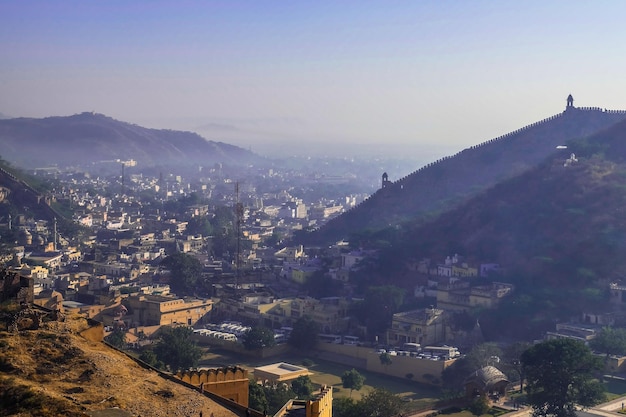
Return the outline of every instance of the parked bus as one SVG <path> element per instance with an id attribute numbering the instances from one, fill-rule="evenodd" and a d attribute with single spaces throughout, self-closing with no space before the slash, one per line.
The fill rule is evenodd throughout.
<path id="1" fill-rule="evenodd" d="M 340 344 L 342 343 L 342 338 L 340 335 L 328 334 L 319 334 L 318 337 L 319 341 L 327 343 L 331 343 Z"/>
<path id="2" fill-rule="evenodd" d="M 404 343 L 403 348 L 404 351 L 415 352 L 419 352 L 421 349 L 421 345 L 418 343 Z"/>
<path id="3" fill-rule="evenodd" d="M 460 355 L 458 348 L 454 347 L 446 346 L 427 346 L 423 348 L 423 354 L 429 354 L 434 357 L 443 357 L 446 359 L 451 359 L 459 357 Z"/>
<path id="4" fill-rule="evenodd" d="M 358 344 L 360 340 L 359 337 L 355 336 L 343 336 L 343 344 L 348 345 L 356 345 Z"/>

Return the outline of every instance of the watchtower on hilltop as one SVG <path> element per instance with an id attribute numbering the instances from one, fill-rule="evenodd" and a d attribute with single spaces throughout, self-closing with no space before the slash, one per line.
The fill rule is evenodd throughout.
<path id="1" fill-rule="evenodd" d="M 388 175 L 385 171 L 382 175 L 382 188 L 386 188 L 389 184 L 390 182 L 388 178 Z"/>
<path id="2" fill-rule="evenodd" d="M 570 94 L 569 94 L 566 100 L 567 101 L 566 110 L 567 110 L 574 107 L 573 104 L 574 100 L 572 95 Z"/>

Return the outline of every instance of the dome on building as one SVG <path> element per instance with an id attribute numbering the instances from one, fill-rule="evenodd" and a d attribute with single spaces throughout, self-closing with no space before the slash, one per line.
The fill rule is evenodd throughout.
<path id="1" fill-rule="evenodd" d="M 492 392 L 499 392 L 503 394 L 509 382 L 504 374 L 494 366 L 486 366 L 477 370 L 467 377 L 464 383 L 467 393 L 472 396 Z"/>

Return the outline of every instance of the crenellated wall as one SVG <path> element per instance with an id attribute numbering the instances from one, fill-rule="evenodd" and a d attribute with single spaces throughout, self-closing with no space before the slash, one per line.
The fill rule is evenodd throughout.
<path id="1" fill-rule="evenodd" d="M 590 135 L 626 119 L 626 110 L 608 110 L 597 107 L 568 107 L 565 111 L 465 149 L 455 154 L 438 159 L 395 181 L 387 181 L 385 187 L 378 190 L 359 204 L 315 230 L 308 238 L 314 243 L 321 239 L 338 238 L 356 229 L 386 227 L 397 222 L 444 208 L 442 202 L 462 199 L 505 179 L 521 173 L 543 161 L 548 155 L 555 152 L 555 147 L 575 138 Z"/>
<path id="2" fill-rule="evenodd" d="M 200 389 L 220 396 L 231 400 L 245 407 L 248 407 L 249 384 L 248 371 L 244 369 L 236 366 L 232 367 L 180 372 L 175 376 L 185 382 L 200 388 Z"/>

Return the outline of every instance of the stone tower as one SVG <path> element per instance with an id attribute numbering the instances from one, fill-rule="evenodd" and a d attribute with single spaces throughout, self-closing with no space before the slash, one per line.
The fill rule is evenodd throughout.
<path id="1" fill-rule="evenodd" d="M 574 100 L 572 95 L 570 93 L 567 98 L 567 101 L 566 110 L 574 107 L 573 104 Z"/>
<path id="2" fill-rule="evenodd" d="M 382 187 L 383 189 L 387 187 L 389 184 L 390 183 L 388 179 L 388 175 L 385 171 L 382 175 Z"/>

